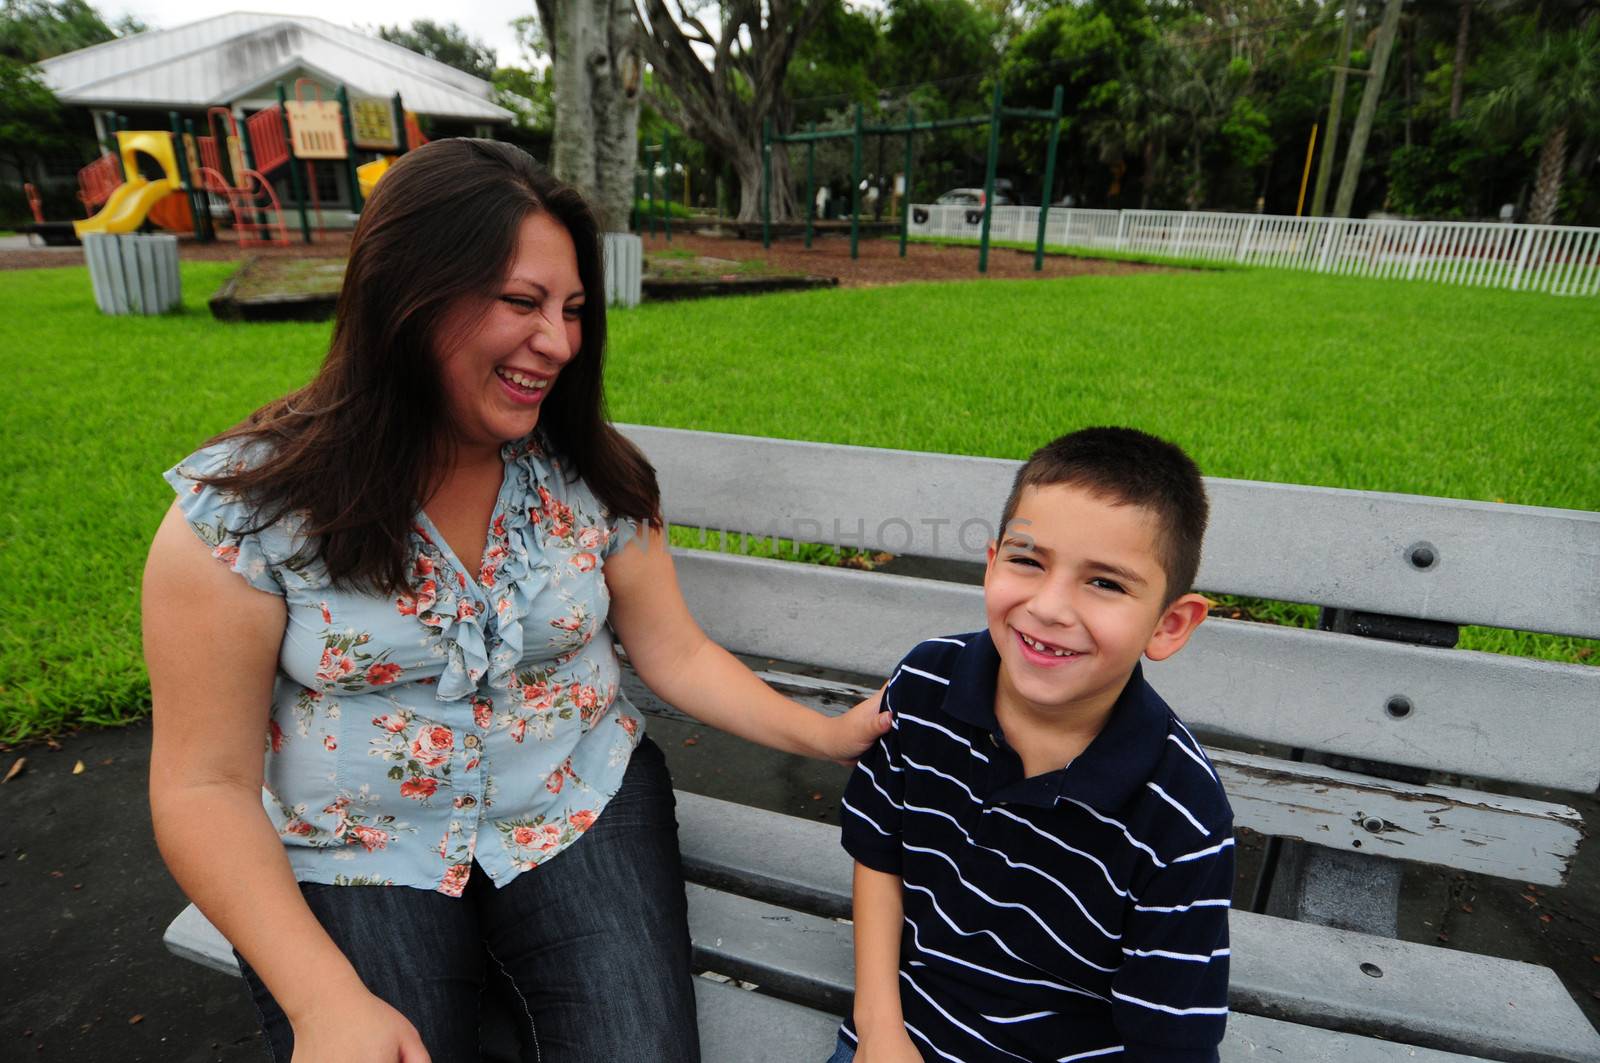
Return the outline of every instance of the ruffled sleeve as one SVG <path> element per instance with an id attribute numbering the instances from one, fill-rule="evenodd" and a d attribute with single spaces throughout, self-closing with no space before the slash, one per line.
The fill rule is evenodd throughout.
<path id="1" fill-rule="evenodd" d="M 178 503 L 188 523 L 217 559 L 226 564 L 256 589 L 281 596 L 285 596 L 284 561 L 296 552 L 287 531 L 276 525 L 257 531 L 247 531 L 256 523 L 252 508 L 235 494 L 199 481 L 200 477 L 212 476 L 248 465 L 248 460 L 238 442 L 229 440 L 200 449 L 164 474 L 177 496 Z"/>
<path id="2" fill-rule="evenodd" d="M 608 512 L 607 517 L 609 535 L 602 551 L 602 558 L 608 559 L 633 540 L 639 537 L 639 522 L 633 518 L 623 517 L 611 517 Z"/>

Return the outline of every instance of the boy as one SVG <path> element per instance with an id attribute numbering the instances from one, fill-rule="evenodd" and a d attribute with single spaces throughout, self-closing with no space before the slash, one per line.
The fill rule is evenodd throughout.
<path id="1" fill-rule="evenodd" d="M 859 763 L 845 794 L 843 842 L 856 861 L 854 887 L 856 990 L 853 1015 L 842 1028 L 835 1061 L 1012 1060 L 1216 1061 L 1227 1010 L 1229 900 L 1233 876 L 1232 814 L 1216 774 L 1191 734 L 1141 676 L 1140 656 L 1160 661 L 1179 651 L 1207 614 L 1207 600 L 1191 590 L 1209 510 L 1198 468 L 1177 446 L 1127 428 L 1090 428 L 1063 437 L 1038 450 L 1018 472 L 984 573 L 986 631 L 922 642 L 905 657 L 884 690 L 894 726 Z"/>

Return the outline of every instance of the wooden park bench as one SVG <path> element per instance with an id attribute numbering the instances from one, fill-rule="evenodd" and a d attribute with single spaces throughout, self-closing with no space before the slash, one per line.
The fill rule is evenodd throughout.
<path id="1" fill-rule="evenodd" d="M 1255 897 L 1238 899 L 1232 919 L 1232 1009 L 1222 1059 L 1321 1063 L 1600 1060 L 1600 1036 L 1550 969 L 1395 939 L 1400 862 L 1413 861 L 1548 886 L 1563 884 L 1584 828 L 1577 811 L 1507 790 L 1593 791 L 1600 782 L 1600 668 L 1452 649 L 1458 623 L 1600 637 L 1600 514 L 1210 478 L 1213 517 L 1199 582 L 1204 590 L 1322 605 L 1326 631 L 1211 618 L 1176 658 L 1146 666 L 1150 677 L 1206 741 L 1231 797 L 1238 827 L 1272 837 Z M 759 662 L 775 687 L 827 711 L 840 711 L 879 683 L 919 638 L 980 628 L 985 621 L 976 574 L 1017 462 L 636 427 L 627 428 L 659 470 L 666 517 L 672 524 L 863 547 L 926 559 L 939 578 L 918 578 L 697 550 L 678 551 L 678 574 L 692 610 L 714 640 Z M 850 863 L 834 827 L 680 791 L 678 809 L 697 965 L 760 989 L 699 979 L 700 1019 L 707 1063 L 825 1060 L 851 997 Z M 228 946 L 191 906 L 166 932 L 173 952 L 235 972 Z M 645 712 L 672 713 L 629 674 L 627 693 Z"/>

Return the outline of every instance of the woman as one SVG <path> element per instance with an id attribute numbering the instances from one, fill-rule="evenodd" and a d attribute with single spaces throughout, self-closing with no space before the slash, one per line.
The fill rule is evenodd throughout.
<path id="1" fill-rule="evenodd" d="M 640 677 L 660 696 L 707 723 L 784 750 L 844 760 L 864 750 L 884 727 L 872 699 L 831 720 L 780 697 L 697 629 L 676 586 L 651 467 L 603 418 L 604 302 L 596 223 L 584 200 L 515 148 L 489 141 L 443 140 L 406 156 L 384 177 L 355 234 L 328 358 L 314 381 L 208 444 L 167 474 L 179 496 L 154 538 L 144 582 L 144 636 L 154 702 L 151 798 L 157 841 L 178 883 L 238 950 L 275 1059 L 298 1063 L 477 1059 L 478 1002 L 487 970 L 510 977 L 524 1005 L 530 1057 L 551 1062 L 697 1059 L 688 938 L 669 782 L 661 755 L 619 689 L 613 631 Z"/>

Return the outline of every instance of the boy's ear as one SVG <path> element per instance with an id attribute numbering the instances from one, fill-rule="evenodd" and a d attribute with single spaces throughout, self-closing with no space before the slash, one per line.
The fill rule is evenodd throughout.
<path id="1" fill-rule="evenodd" d="M 1167 607 L 1158 621 L 1145 650 L 1145 656 L 1154 661 L 1164 660 L 1178 652 L 1187 642 L 1194 631 L 1208 615 L 1210 601 L 1198 593 L 1189 593 L 1178 598 Z"/>

